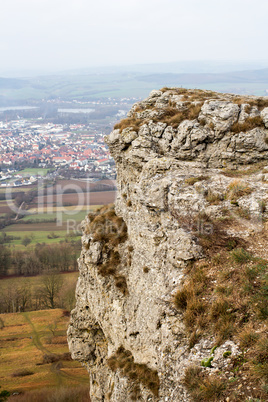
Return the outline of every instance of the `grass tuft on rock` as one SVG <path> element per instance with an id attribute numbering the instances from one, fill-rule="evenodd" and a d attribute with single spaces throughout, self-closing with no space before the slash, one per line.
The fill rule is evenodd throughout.
<path id="1" fill-rule="evenodd" d="M 125 296 L 127 293 L 127 283 L 125 277 L 119 273 L 118 269 L 121 263 L 121 258 L 118 250 L 118 246 L 126 241 L 128 237 L 127 232 L 127 227 L 124 221 L 121 217 L 117 216 L 114 209 L 114 205 L 109 205 L 99 209 L 93 217 L 91 213 L 90 222 L 85 231 L 85 232 L 92 235 L 92 242 L 100 242 L 102 247 L 102 256 L 100 260 L 97 264 L 99 274 L 105 277 L 113 277 L 115 285 Z"/>
<path id="2" fill-rule="evenodd" d="M 144 364 L 135 363 L 132 355 L 130 351 L 126 350 L 121 346 L 118 349 L 115 354 L 108 359 L 107 362 L 108 365 L 112 371 L 120 370 L 123 376 L 127 377 L 132 385 L 132 391 L 130 396 L 131 400 L 138 400 L 132 398 L 137 398 L 141 396 L 140 386 L 141 384 L 147 388 L 155 397 L 158 397 L 159 387 L 159 379 L 157 371 L 150 368 Z"/>

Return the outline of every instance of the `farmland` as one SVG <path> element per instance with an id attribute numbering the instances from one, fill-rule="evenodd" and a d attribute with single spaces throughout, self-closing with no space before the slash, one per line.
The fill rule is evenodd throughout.
<path id="1" fill-rule="evenodd" d="M 76 261 L 79 255 L 80 231 L 80 224 L 88 212 L 96 210 L 104 204 L 114 203 L 116 195 L 114 184 L 108 180 L 91 183 L 80 180 L 57 180 L 54 184 L 47 187 L 26 186 L 12 189 L 9 202 L 5 198 L 5 191 L 0 189 L 0 222 L 6 220 L 7 214 L 11 216 L 1 231 L 2 244 L 0 246 L 10 259 L 8 269 L 2 269 L 2 278 L 0 282 L 1 306 L 0 322 L 1 359 L 0 372 L 0 383 L 1 391 L 18 392 L 19 396 L 12 396 L 8 399 L 16 401 L 43 400 L 45 392 L 49 401 L 49 388 L 56 396 L 57 392 L 70 395 L 75 391 L 75 396 L 68 400 L 81 402 L 88 399 L 88 378 L 86 370 L 77 362 L 70 360 L 66 338 L 66 331 L 69 319 L 64 311 L 70 311 L 74 306 L 75 287 L 78 275 Z M 44 283 L 46 277 L 55 276 L 59 279 L 61 286 L 55 297 L 55 307 L 49 306 L 49 300 L 44 295 Z M 21 204 L 24 212 L 18 216 L 18 211 Z M 27 174 L 32 173 L 27 169 Z M 37 393 L 35 397 L 32 393 Z"/>
<path id="2" fill-rule="evenodd" d="M 114 182 L 110 180 L 103 180 L 98 182 L 90 183 L 86 181 L 73 179 L 69 180 L 58 180 L 50 187 L 42 187 L 38 189 L 33 186 L 25 192 L 25 187 L 21 187 L 21 192 L 12 192 L 12 199 L 6 200 L 3 193 L 2 199 L 0 201 L 0 220 L 13 213 L 13 218 L 10 218 L 7 225 L 2 229 L 2 232 L 17 238 L 9 241 L 9 245 L 18 249 L 25 249 L 21 242 L 24 237 L 29 237 L 31 241 L 27 248 L 31 248 L 40 243 L 58 243 L 65 240 L 67 235 L 73 235 L 73 240 L 78 240 L 80 233 L 80 224 L 88 212 L 93 211 L 105 204 L 113 203 L 116 196 L 116 192 Z M 23 205 L 22 215 L 18 220 L 16 216 L 20 205 Z M 28 194 L 33 194 L 29 202 L 22 201 L 27 198 Z M 49 233 L 53 233 L 56 235 L 49 238 Z"/>
<path id="3" fill-rule="evenodd" d="M 86 385 L 88 382 L 88 378 L 86 370 L 82 368 L 80 363 L 70 360 L 66 337 L 66 331 L 69 320 L 62 309 L 35 311 L 23 313 L 0 314 L 1 329 L 0 333 L 1 347 L 0 386 L 10 392 L 26 393 L 32 390 L 45 388 L 66 387 L 78 386 L 82 384 Z"/>

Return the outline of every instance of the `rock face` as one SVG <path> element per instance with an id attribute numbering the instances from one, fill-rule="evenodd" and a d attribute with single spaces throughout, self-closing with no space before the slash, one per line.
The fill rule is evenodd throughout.
<path id="1" fill-rule="evenodd" d="M 76 307 L 72 312 L 68 335 L 68 343 L 73 358 L 82 362 L 89 371 L 91 401 L 191 401 L 190 397 L 183 384 L 184 369 L 198 356 L 199 360 L 206 357 L 213 340 L 201 341 L 191 351 L 181 313 L 174 307 L 173 296 L 187 274 L 185 270 L 190 261 L 205 258 L 205 253 L 198 241 L 198 232 L 214 230 L 199 220 L 201 214 L 221 218 L 224 207 L 235 213 L 237 206 L 247 208 L 252 217 L 260 213 L 260 200 L 267 203 L 268 175 L 268 123 L 267 102 L 265 98 L 245 97 L 201 91 L 182 90 L 175 88 L 152 92 L 147 99 L 134 105 L 127 116 L 106 139 L 117 166 L 117 180 L 118 192 L 114 212 L 126 223 L 127 235 L 122 240 L 113 242 L 113 237 L 120 237 L 121 226 L 117 224 L 117 232 L 108 232 L 106 227 L 104 237 L 95 237 L 98 219 L 87 217 L 83 223 L 82 251 L 79 260 L 80 275 L 76 291 Z M 250 186 L 251 191 L 238 197 L 235 206 L 229 201 L 233 198 L 226 196 L 236 171 L 249 172 L 241 179 L 243 188 Z M 241 235 L 245 237 L 257 229 L 254 219 L 248 221 Z M 141 373 L 147 373 L 151 381 L 143 379 Z M 232 169 L 233 175 L 222 174 Z M 232 234 L 237 235 L 238 228 L 234 228 Z M 107 208 L 100 215 L 110 213 Z M 108 263 L 111 258 L 113 267 Z"/>

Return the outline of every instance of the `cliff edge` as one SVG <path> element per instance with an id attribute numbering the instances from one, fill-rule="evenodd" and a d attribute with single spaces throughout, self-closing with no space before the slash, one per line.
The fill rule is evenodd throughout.
<path id="1" fill-rule="evenodd" d="M 178 88 L 164 89 L 152 92 L 148 98 L 133 105 L 126 119 L 117 124 L 106 140 L 116 163 L 118 192 L 115 206 L 105 206 L 95 214 L 90 214 L 83 222 L 82 251 L 79 260 L 80 273 L 76 291 L 76 306 L 72 313 L 68 333 L 68 343 L 73 358 L 82 362 L 89 371 L 91 401 L 123 402 L 128 401 L 245 401 L 254 398 L 265 399 L 267 371 L 264 361 L 268 354 L 265 342 L 265 324 L 268 314 L 265 293 L 268 252 L 267 242 L 268 170 L 268 99 Z"/>

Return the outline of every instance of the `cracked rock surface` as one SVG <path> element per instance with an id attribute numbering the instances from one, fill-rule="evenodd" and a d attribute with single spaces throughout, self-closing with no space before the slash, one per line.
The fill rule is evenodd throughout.
<path id="1" fill-rule="evenodd" d="M 113 371 L 106 362 L 121 347 L 130 352 L 135 362 L 157 371 L 160 385 L 158 395 L 153 394 L 143 383 L 140 387 L 139 401 L 191 401 L 190 397 L 182 382 L 186 366 L 205 357 L 213 346 L 213 339 L 202 340 L 190 350 L 182 315 L 175 308 L 171 299 L 186 275 L 185 268 L 190 261 L 205 258 L 204 252 L 198 241 L 196 223 L 201 212 L 213 217 L 221 217 L 222 208 L 230 208 L 235 215 L 237 206 L 248 209 L 253 216 L 259 214 L 260 200 L 268 201 L 268 108 L 259 107 L 260 98 L 250 97 L 240 98 L 234 95 L 214 93 L 207 91 L 182 91 L 175 89 L 153 91 L 148 98 L 132 107 L 124 124 L 129 126 L 115 129 L 106 139 L 117 167 L 117 185 L 118 191 L 115 207 L 116 215 L 123 219 L 127 228 L 128 239 L 115 247 L 118 254 L 117 272 L 126 279 L 127 291 L 123 294 L 115 283 L 114 277 L 100 275 L 99 268 L 105 261 L 104 240 L 96 240 L 90 229 L 90 217 L 83 221 L 82 251 L 79 260 L 80 274 L 76 290 L 76 306 L 72 313 L 68 333 L 68 343 L 73 358 L 82 362 L 89 371 L 91 402 L 104 401 L 121 402 L 130 401 L 133 384 L 120 370 Z M 252 188 L 251 192 L 238 198 L 236 205 L 232 205 L 226 194 L 234 177 L 222 174 L 226 170 L 252 169 L 252 166 L 260 166 L 258 172 L 253 171 L 243 178 L 243 185 Z M 215 351 L 214 367 L 224 369 L 229 359 L 222 359 L 222 351 L 229 350 L 236 354 L 240 353 L 236 344 L 228 342 Z M 248 236 L 249 230 L 255 230 L 254 223 L 241 230 L 240 236 Z M 214 205 L 207 199 L 210 193 L 217 194 L 219 202 Z M 234 229 L 234 236 L 239 233 Z"/>

